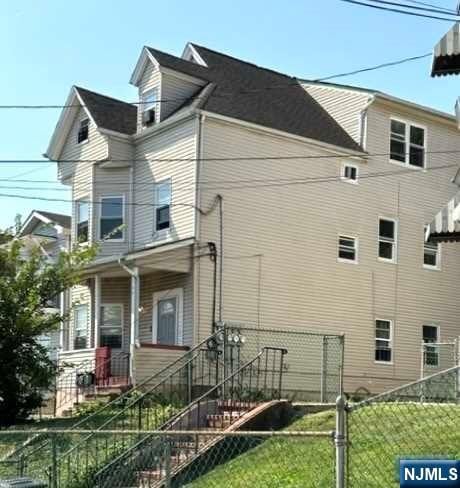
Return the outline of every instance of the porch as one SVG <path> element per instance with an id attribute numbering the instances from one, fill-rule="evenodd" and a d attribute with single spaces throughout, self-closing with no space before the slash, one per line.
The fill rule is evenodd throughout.
<path id="1" fill-rule="evenodd" d="M 155 249 L 138 252 L 116 260 L 104 258 L 96 262 L 87 270 L 84 282 L 72 292 L 73 307 L 70 319 L 61 336 L 62 345 L 58 360 L 67 375 L 71 370 L 89 374 L 81 382 L 87 381 L 98 390 L 131 386 L 137 384 L 172 362 L 186 352 L 193 343 L 192 288 L 192 258 L 193 246 L 190 242 L 185 245 L 176 246 L 171 245 L 159 250 Z"/>

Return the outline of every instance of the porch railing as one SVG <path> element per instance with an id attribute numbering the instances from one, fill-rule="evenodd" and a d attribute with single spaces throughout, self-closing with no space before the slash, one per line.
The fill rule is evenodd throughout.
<path id="1" fill-rule="evenodd" d="M 264 347 L 255 357 L 238 368 L 218 384 L 190 403 L 164 423 L 159 430 L 187 431 L 207 428 L 211 419 L 213 430 L 223 430 L 238 421 L 244 415 L 262 403 L 281 399 L 284 364 L 284 357 L 288 351 L 282 348 Z M 91 481 L 93 486 L 100 488 L 135 486 L 139 486 L 139 474 L 142 473 L 142 486 L 151 487 L 162 486 L 162 478 L 167 466 L 173 466 L 176 472 L 206 449 L 211 444 L 215 444 L 220 436 L 208 437 L 205 444 L 196 436 L 185 435 L 181 438 L 175 437 L 175 444 L 171 447 L 167 438 L 153 435 L 143 437 L 95 474 Z M 216 413 L 223 410 L 228 413 L 222 416 Z"/>

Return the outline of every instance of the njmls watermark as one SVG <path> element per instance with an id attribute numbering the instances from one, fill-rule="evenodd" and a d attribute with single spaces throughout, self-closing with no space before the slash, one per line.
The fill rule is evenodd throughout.
<path id="1" fill-rule="evenodd" d="M 423 487 L 427 488 L 451 488 L 455 487 L 460 488 L 460 460 L 426 459 L 400 459 L 399 464 L 399 472 L 400 488 L 407 488 Z"/>

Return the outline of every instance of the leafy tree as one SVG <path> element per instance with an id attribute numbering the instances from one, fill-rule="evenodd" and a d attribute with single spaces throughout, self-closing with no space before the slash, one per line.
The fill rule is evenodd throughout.
<path id="1" fill-rule="evenodd" d="M 12 240 L 14 236 L 13 235 L 12 230 L 9 228 L 10 229 L 0 230 L 0 245 L 6 244 L 8 242 Z"/>
<path id="2" fill-rule="evenodd" d="M 48 302 L 63 291 L 78 283 L 81 279 L 83 267 L 94 258 L 96 251 L 95 247 L 78 247 L 71 251 L 61 253 L 55 263 L 48 262 L 38 248 L 30 250 L 26 259 L 21 252 L 22 244 L 16 239 L 11 245 L 0 248 L 0 426 L 7 426 L 27 418 L 31 412 L 41 405 L 43 392 L 50 388 L 54 380 L 57 367 L 48 357 L 46 348 L 38 342 L 39 336 L 58 329 L 63 319 L 59 314 L 50 314 L 42 312 Z"/>

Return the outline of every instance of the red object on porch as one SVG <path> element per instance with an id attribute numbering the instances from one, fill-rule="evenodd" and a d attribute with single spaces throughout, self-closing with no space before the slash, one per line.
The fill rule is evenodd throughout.
<path id="1" fill-rule="evenodd" d="M 100 347 L 96 349 L 95 360 L 95 378 L 96 386 L 103 386 L 108 385 L 110 381 L 111 371 L 111 348 L 106 346 L 104 347 Z"/>

